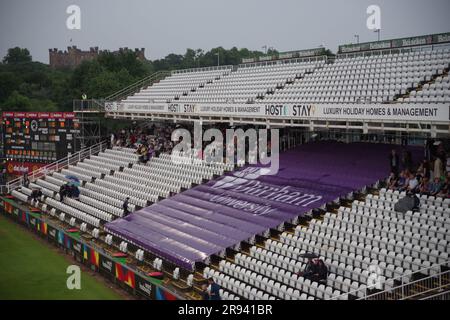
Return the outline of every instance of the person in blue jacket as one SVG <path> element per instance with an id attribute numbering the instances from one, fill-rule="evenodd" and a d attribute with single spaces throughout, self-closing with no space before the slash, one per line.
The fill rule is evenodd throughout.
<path id="1" fill-rule="evenodd" d="M 220 293 L 220 286 L 216 283 L 215 283 L 213 278 L 212 277 L 208 279 L 208 282 L 210 286 L 210 300 L 221 300 Z"/>

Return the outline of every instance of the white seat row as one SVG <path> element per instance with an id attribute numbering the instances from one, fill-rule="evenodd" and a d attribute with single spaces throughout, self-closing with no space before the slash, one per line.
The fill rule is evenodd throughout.
<path id="1" fill-rule="evenodd" d="M 96 227 L 100 227 L 100 219 L 99 219 L 81 211 L 74 208 L 61 202 L 51 198 L 46 198 L 45 203 L 71 216 L 80 220 Z"/>
<path id="2" fill-rule="evenodd" d="M 69 198 L 64 198 L 64 203 L 71 206 L 71 207 L 76 208 L 87 213 L 92 216 L 96 217 L 103 221 L 109 222 L 112 221 L 112 215 L 82 202 Z"/>

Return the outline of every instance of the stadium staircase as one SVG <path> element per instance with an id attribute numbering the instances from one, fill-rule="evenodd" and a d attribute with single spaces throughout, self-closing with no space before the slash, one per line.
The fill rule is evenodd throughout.
<path id="1" fill-rule="evenodd" d="M 77 152 L 62 159 L 56 161 L 45 166 L 28 173 L 28 177 L 30 182 L 34 182 L 38 179 L 43 177 L 49 173 L 55 171 L 59 171 L 68 168 L 69 166 L 81 161 L 106 149 L 109 143 L 105 140 L 91 146 L 83 149 Z M 12 180 L 1 186 L 1 194 L 6 194 L 10 193 L 15 190 L 21 186 L 23 181 L 23 177 L 19 177 Z"/>
<path id="2" fill-rule="evenodd" d="M 167 71 L 158 71 L 120 90 L 108 96 L 104 99 L 106 102 L 110 102 L 119 101 L 143 89 L 153 85 L 153 84 L 157 83 L 171 74 L 171 72 Z"/>
<path id="3" fill-rule="evenodd" d="M 177 102 L 179 101 L 181 97 L 186 97 L 193 93 L 194 92 L 201 92 L 205 90 L 214 83 L 230 75 L 233 71 L 231 68 L 229 72 L 225 72 L 216 76 L 212 79 L 209 80 L 205 83 L 201 83 L 196 85 L 195 88 L 191 88 L 191 89 L 184 92 L 180 95 L 175 96 L 173 99 L 169 99 L 169 102 Z"/>
<path id="4" fill-rule="evenodd" d="M 430 80 L 421 81 L 417 87 L 412 87 L 407 89 L 406 92 L 407 93 L 396 95 L 394 100 L 390 103 L 394 104 L 399 102 L 401 98 L 402 99 L 409 98 L 411 94 L 413 91 L 417 92 L 421 91 L 424 87 L 426 84 L 430 85 L 435 83 L 437 78 L 440 77 L 444 77 L 448 75 L 449 75 L 450 67 L 446 67 L 442 73 L 437 73 L 432 76 Z"/>

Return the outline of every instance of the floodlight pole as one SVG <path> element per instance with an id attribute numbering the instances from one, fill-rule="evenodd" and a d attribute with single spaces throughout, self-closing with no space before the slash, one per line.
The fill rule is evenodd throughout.
<path id="1" fill-rule="evenodd" d="M 378 41 L 380 41 L 380 33 L 381 29 L 376 29 L 375 31 L 378 35 Z"/>

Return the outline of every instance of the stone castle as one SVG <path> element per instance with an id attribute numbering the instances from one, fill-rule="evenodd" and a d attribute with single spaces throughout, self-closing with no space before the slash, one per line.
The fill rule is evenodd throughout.
<path id="1" fill-rule="evenodd" d="M 95 58 L 100 54 L 104 52 L 110 52 L 107 50 L 99 50 L 98 47 L 92 47 L 87 51 L 83 51 L 79 49 L 75 46 L 67 47 L 67 51 L 59 50 L 55 48 L 53 49 L 49 49 L 49 63 L 52 68 L 73 68 L 77 66 L 86 60 L 91 60 Z M 146 60 L 145 55 L 144 48 L 132 50 L 126 47 L 112 52 L 116 54 L 123 52 L 130 51 L 135 53 L 137 58 L 141 60 Z"/>

